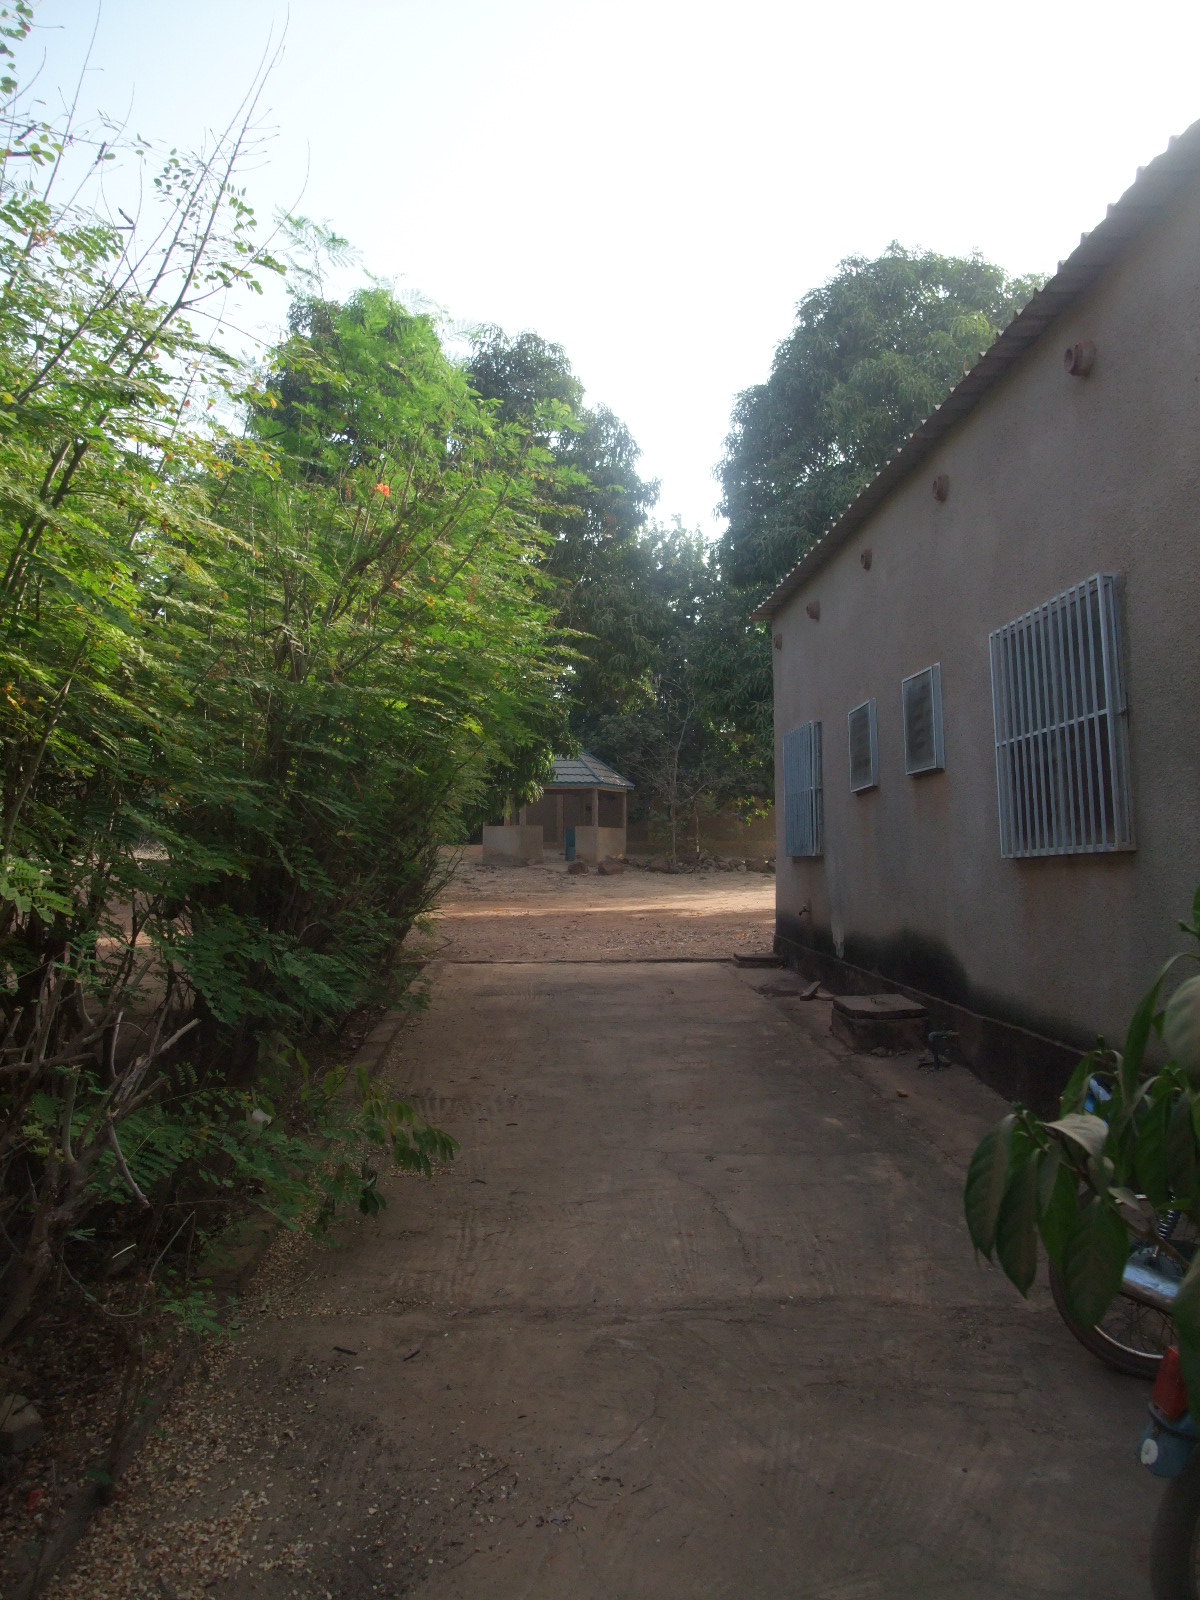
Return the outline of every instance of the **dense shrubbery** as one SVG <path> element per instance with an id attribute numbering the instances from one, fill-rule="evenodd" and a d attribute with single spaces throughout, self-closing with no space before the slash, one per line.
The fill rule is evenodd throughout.
<path id="1" fill-rule="evenodd" d="M 3 734 L 0 918 L 0 1340 L 19 1326 L 48 1275 L 115 1206 L 139 1212 L 146 1263 L 168 1242 L 164 1211 L 181 1193 L 244 1186 L 291 1215 L 347 1200 L 378 1204 L 363 1148 L 377 1143 L 418 1168 L 452 1147 L 407 1107 L 335 1072 L 314 1083 L 293 1042 L 395 992 L 401 943 L 436 888 L 439 843 L 465 836 L 497 787 L 515 793 L 534 779 L 558 730 L 556 672 L 537 511 L 549 460 L 528 431 L 511 427 L 443 354 L 435 326 L 377 287 L 329 304 L 301 277 L 286 339 L 251 372 L 221 350 L 218 310 L 227 291 L 276 270 L 235 181 L 244 136 L 236 130 L 200 159 L 166 156 L 135 219 L 104 204 L 101 180 L 121 143 L 33 117 L 7 79 L 0 186 L 0 728 Z M 5 23 L 10 44 L 26 33 L 27 10 Z M 133 167 L 155 159 L 141 144 L 124 152 Z"/>

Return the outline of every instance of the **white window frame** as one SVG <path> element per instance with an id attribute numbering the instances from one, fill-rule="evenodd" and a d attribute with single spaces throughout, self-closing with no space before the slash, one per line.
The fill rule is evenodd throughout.
<path id="1" fill-rule="evenodd" d="M 848 750 L 850 763 L 850 788 L 852 793 L 863 793 L 877 787 L 879 782 L 879 767 L 876 701 L 872 698 L 853 708 L 847 715 Z M 855 784 L 853 730 L 854 718 L 862 713 L 866 714 L 869 731 L 869 775 L 866 781 Z"/>
<path id="2" fill-rule="evenodd" d="M 991 633 L 989 640 L 992 684 L 1001 857 L 1020 858 L 1121 851 L 1135 849 L 1128 740 L 1128 708 L 1124 678 L 1121 617 L 1122 583 L 1119 575 L 1100 573 L 1082 581 Z"/>
<path id="3" fill-rule="evenodd" d="M 935 663 L 930 666 L 903 679 L 901 683 L 901 710 L 904 740 L 905 774 L 911 776 L 918 776 L 926 773 L 945 770 L 944 736 L 940 663 Z M 910 750 L 909 728 L 906 691 L 908 685 L 927 678 L 931 686 L 931 706 L 933 730 L 933 757 L 931 761 L 917 766 Z"/>
<path id="4" fill-rule="evenodd" d="M 784 734 L 783 751 L 785 826 L 785 849 L 788 856 L 795 858 L 818 857 L 823 853 L 822 729 L 821 721 L 812 720 Z"/>

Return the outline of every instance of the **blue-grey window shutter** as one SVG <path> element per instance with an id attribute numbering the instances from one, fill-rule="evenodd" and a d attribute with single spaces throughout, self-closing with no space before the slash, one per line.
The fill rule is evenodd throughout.
<path id="1" fill-rule="evenodd" d="M 785 734 L 783 744 L 785 827 L 785 847 L 790 857 L 813 857 L 821 855 L 823 846 L 821 722 L 811 721 Z"/>
<path id="2" fill-rule="evenodd" d="M 852 792 L 858 793 L 877 787 L 879 781 L 876 701 L 871 699 L 849 712 L 848 722 L 850 772 L 850 785 Z"/>

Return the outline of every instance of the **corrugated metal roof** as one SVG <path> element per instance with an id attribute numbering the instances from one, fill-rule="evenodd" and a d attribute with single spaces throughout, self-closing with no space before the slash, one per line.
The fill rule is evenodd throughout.
<path id="1" fill-rule="evenodd" d="M 602 761 L 585 751 L 577 758 L 553 758 L 554 777 L 546 788 L 578 787 L 589 788 L 599 787 L 634 790 L 635 785 Z"/>
<path id="2" fill-rule="evenodd" d="M 844 512 L 752 614 L 752 620 L 770 620 L 784 604 L 863 525 L 874 510 L 903 482 L 955 425 L 964 418 L 1066 309 L 1076 303 L 1200 172 L 1200 120 L 1170 142 L 1166 151 L 1138 171 L 1135 181 L 1094 230 L 1081 236 L 1080 245 L 997 338 L 976 364 Z"/>

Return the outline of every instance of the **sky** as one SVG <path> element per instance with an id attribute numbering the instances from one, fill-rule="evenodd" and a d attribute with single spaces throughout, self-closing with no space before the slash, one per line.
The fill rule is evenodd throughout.
<path id="1" fill-rule="evenodd" d="M 125 116 L 146 136 L 187 148 L 230 118 L 266 53 L 284 41 L 260 103 L 270 143 L 246 178 L 250 199 L 266 218 L 282 206 L 330 224 L 357 247 L 363 268 L 431 301 L 456 322 L 534 331 L 564 346 L 592 404 L 610 405 L 641 444 L 643 473 L 662 481 L 658 515 L 719 533 L 717 466 L 736 393 L 764 379 L 801 298 L 850 254 L 877 255 L 892 241 L 954 254 L 979 251 L 1012 272 L 1052 271 L 1172 136 L 1200 117 L 1200 4 L 1047 0 L 1022 12 L 956 0 L 837 0 L 819 5 L 782 0 L 635 0 L 100 0 L 41 0 L 32 54 L 45 59 L 40 86 L 73 88 L 96 28 L 80 103 Z M 269 337 L 283 312 L 278 296 L 258 306 L 253 331 Z"/>

